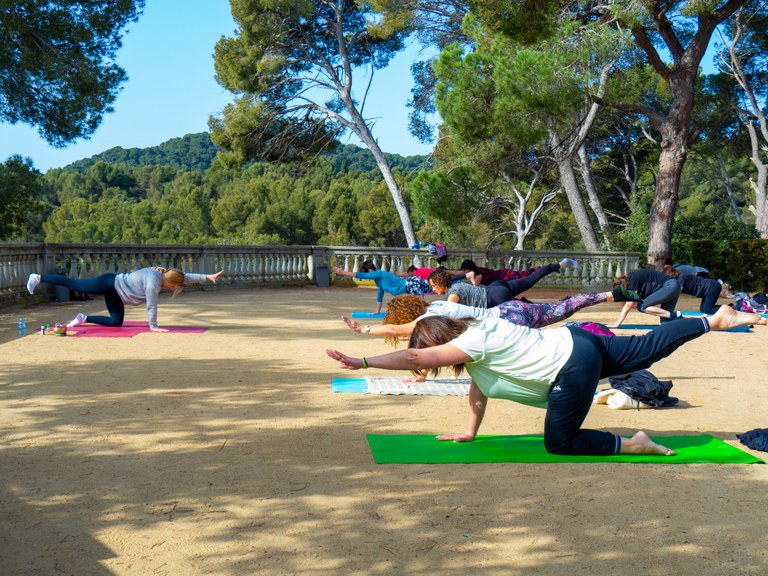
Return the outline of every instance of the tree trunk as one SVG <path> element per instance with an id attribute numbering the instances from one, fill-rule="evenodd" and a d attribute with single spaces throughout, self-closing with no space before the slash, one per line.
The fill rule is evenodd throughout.
<path id="1" fill-rule="evenodd" d="M 409 212 L 401 191 L 393 175 L 391 167 L 378 143 L 374 138 L 368 126 L 349 95 L 347 91 L 340 91 L 340 96 L 351 117 L 351 121 L 349 126 L 369 149 L 373 155 L 379 169 L 386 183 L 399 216 L 408 247 L 412 247 L 417 242 Z"/>
<path id="2" fill-rule="evenodd" d="M 727 194 L 732 213 L 739 224 L 742 225 L 743 221 L 739 209 L 737 200 L 733 188 L 729 172 L 722 159 L 718 158 L 716 159 L 717 165 L 717 170 L 716 174 L 721 178 Z"/>
<path id="3" fill-rule="evenodd" d="M 679 198 L 679 187 L 682 170 L 686 160 L 688 151 L 687 142 L 688 135 L 685 126 L 677 126 L 672 122 L 666 121 L 662 127 L 662 139 L 659 169 L 655 194 L 650 213 L 648 263 L 657 266 L 663 264 L 665 260 L 672 258 L 671 249 L 673 224 Z"/>
<path id="4" fill-rule="evenodd" d="M 571 157 L 562 153 L 562 143 L 554 128 L 549 127 L 550 144 L 558 169 L 562 186 L 565 191 L 584 245 L 587 251 L 600 251 L 600 246 L 581 193 L 576 176 Z"/>
<path id="5" fill-rule="evenodd" d="M 744 123 L 748 130 L 751 143 L 751 159 L 756 169 L 757 174 L 757 178 L 750 178 L 750 184 L 755 194 L 755 227 L 761 239 L 768 239 L 768 201 L 767 197 L 768 181 L 768 164 L 764 162 L 761 155 L 761 150 L 765 155 L 766 144 L 768 144 L 768 137 L 766 137 L 766 143 L 761 147 L 757 131 L 752 123 L 748 119 L 744 119 Z"/>
<path id="6" fill-rule="evenodd" d="M 606 214 L 603 208 L 591 170 L 591 163 L 584 144 L 578 148 L 578 154 L 580 161 L 580 168 L 582 177 L 589 201 L 590 206 L 597 219 L 600 230 L 606 243 L 606 248 L 611 249 L 607 242 L 607 234 L 609 230 L 609 222 Z"/>

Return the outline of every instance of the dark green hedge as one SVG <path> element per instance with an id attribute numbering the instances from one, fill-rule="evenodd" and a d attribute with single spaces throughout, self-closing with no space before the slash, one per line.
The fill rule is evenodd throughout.
<path id="1" fill-rule="evenodd" d="M 726 249 L 720 248 L 714 240 L 700 240 L 691 242 L 691 263 L 708 268 L 710 272 L 710 277 L 722 279 L 730 284 L 735 291 L 746 291 L 751 293 L 768 289 L 768 240 L 760 239 L 738 240 L 728 244 Z"/>

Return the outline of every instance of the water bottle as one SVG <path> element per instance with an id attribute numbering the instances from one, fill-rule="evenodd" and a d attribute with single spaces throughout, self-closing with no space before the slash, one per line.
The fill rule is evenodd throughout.
<path id="1" fill-rule="evenodd" d="M 18 330 L 19 336 L 22 337 L 26 335 L 26 326 L 24 318 L 23 317 L 19 319 Z"/>

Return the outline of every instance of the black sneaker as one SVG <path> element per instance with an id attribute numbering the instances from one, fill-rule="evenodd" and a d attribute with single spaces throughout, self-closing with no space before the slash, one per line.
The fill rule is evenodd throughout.
<path id="1" fill-rule="evenodd" d="M 618 285 L 612 291 L 614 302 L 641 302 L 642 298 L 635 292 L 627 289 L 620 285 Z"/>

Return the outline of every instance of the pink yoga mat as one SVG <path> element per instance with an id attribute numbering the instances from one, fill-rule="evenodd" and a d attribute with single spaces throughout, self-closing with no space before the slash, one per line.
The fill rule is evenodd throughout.
<path id="1" fill-rule="evenodd" d="M 122 327 L 108 327 L 95 324 L 85 324 L 72 328 L 68 328 L 67 337 L 90 337 L 113 338 L 130 338 L 140 333 L 151 332 L 147 323 L 136 321 L 125 321 Z M 196 334 L 205 332 L 208 328 L 202 327 L 162 326 L 160 327 L 168 329 L 170 333 L 192 333 Z"/>

